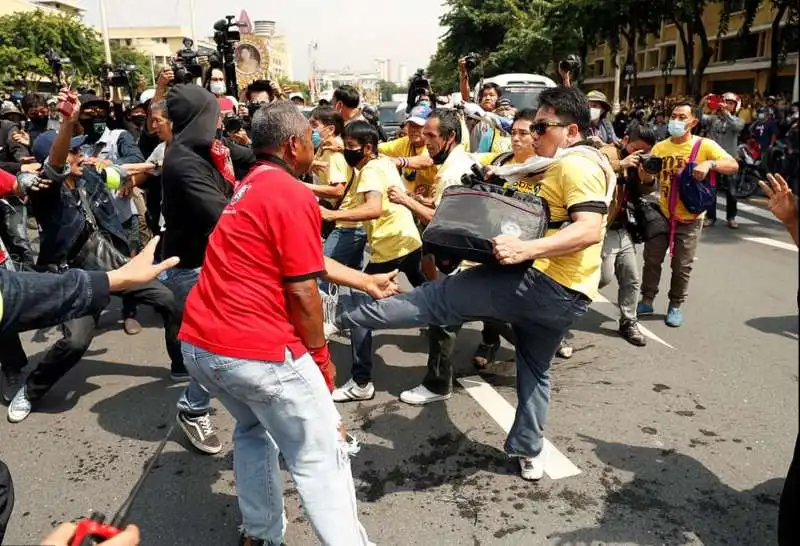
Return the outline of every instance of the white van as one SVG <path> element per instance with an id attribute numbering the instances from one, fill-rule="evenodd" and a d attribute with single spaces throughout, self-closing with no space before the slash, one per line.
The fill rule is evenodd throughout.
<path id="1" fill-rule="evenodd" d="M 518 73 L 508 73 L 485 79 L 477 83 L 474 90 L 474 99 L 477 104 L 478 98 L 482 84 L 490 83 L 494 83 L 501 87 L 504 98 L 508 98 L 516 109 L 519 110 L 526 108 L 538 109 L 538 95 L 544 88 L 557 87 L 556 83 L 548 77 L 534 74 Z"/>

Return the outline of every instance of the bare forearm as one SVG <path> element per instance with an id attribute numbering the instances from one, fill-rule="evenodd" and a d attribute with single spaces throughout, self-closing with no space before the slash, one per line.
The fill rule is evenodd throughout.
<path id="1" fill-rule="evenodd" d="M 739 168 L 738 163 L 735 159 L 729 157 L 716 161 L 713 170 L 718 173 L 725 175 L 729 175 L 738 172 Z"/>
<path id="2" fill-rule="evenodd" d="M 337 199 L 342 197 L 344 193 L 344 184 L 323 185 L 304 183 L 304 185 L 308 188 L 317 196 L 323 198 L 335 198 Z"/>
<path id="3" fill-rule="evenodd" d="M 575 222 L 560 230 L 556 234 L 529 242 L 526 253 L 527 259 L 533 260 L 543 258 L 553 258 L 576 253 L 602 241 L 603 235 L 602 222 L 596 223 Z"/>
<path id="4" fill-rule="evenodd" d="M 49 163 L 53 168 L 58 169 L 62 167 L 66 162 L 73 131 L 74 123 L 68 119 L 64 119 L 53 143 L 49 155 Z"/>
<path id="5" fill-rule="evenodd" d="M 291 322 L 294 326 L 299 337 L 307 348 L 316 348 L 324 346 L 326 342 L 324 338 L 322 304 L 316 282 L 312 280 L 288 285 L 286 290 L 288 307 Z"/>
<path id="6" fill-rule="evenodd" d="M 381 216 L 382 210 L 380 206 L 380 201 L 377 206 L 367 203 L 358 206 L 352 209 L 331 211 L 330 215 L 332 220 L 337 221 L 367 221 L 376 219 Z"/>
<path id="7" fill-rule="evenodd" d="M 366 286 L 369 279 L 369 275 L 357 270 L 348 267 L 328 257 L 324 257 L 326 270 L 325 279 L 330 282 L 363 291 Z"/>
<path id="8" fill-rule="evenodd" d="M 409 196 L 407 200 L 403 201 L 403 205 L 407 207 L 416 217 L 426 224 L 431 222 L 435 213 L 435 209 L 430 207 L 415 199 Z"/>

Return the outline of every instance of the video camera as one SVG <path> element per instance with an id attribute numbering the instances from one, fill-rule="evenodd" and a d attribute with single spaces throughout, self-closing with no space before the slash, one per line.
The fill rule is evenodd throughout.
<path id="1" fill-rule="evenodd" d="M 578 79 L 582 68 L 582 64 L 581 60 L 579 56 L 574 54 L 570 54 L 564 59 L 559 62 L 559 70 L 563 72 L 569 72 L 574 79 Z"/>
<path id="2" fill-rule="evenodd" d="M 239 42 L 241 38 L 240 28 L 244 24 L 240 22 L 234 22 L 235 16 L 229 15 L 223 19 L 216 21 L 213 26 L 214 30 L 214 38 L 217 48 L 217 53 L 212 60 L 211 65 L 212 68 L 221 68 L 224 73 L 226 81 L 226 87 L 229 93 L 234 96 L 238 96 L 239 92 L 236 74 L 234 52 L 235 44 Z"/>
<path id="3" fill-rule="evenodd" d="M 652 175 L 656 175 L 662 170 L 663 166 L 663 158 L 654 156 L 651 154 L 641 154 L 640 157 L 641 165 L 644 171 Z"/>
<path id="4" fill-rule="evenodd" d="M 199 53 L 192 49 L 194 43 L 192 39 L 184 37 L 183 42 L 184 48 L 178 51 L 172 61 L 171 66 L 174 76 L 173 82 L 176 84 L 183 83 L 190 83 L 203 76 L 203 67 L 198 61 Z"/>
<path id="5" fill-rule="evenodd" d="M 481 58 L 479 54 L 473 52 L 469 52 L 464 58 L 465 66 L 468 72 L 472 72 L 478 67 L 481 62 Z"/>
<path id="6" fill-rule="evenodd" d="M 432 92 L 429 80 L 424 75 L 424 69 L 418 69 L 409 81 L 409 90 L 407 96 L 407 101 L 406 113 L 409 113 L 417 103 L 417 98 L 423 95 L 428 95 L 431 99 L 431 104 L 435 106 L 435 97 L 432 96 Z"/>
<path id="7" fill-rule="evenodd" d="M 62 75 L 64 64 L 70 64 L 71 62 L 69 58 L 61 58 L 53 48 L 48 48 L 45 53 L 45 59 L 52 70 L 55 77 L 55 82 L 59 88 L 62 86 Z"/>

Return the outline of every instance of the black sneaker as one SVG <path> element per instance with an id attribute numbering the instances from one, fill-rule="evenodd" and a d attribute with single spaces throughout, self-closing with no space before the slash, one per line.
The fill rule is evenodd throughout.
<path id="1" fill-rule="evenodd" d="M 19 392 L 22 387 L 24 379 L 24 374 L 20 371 L 16 371 L 0 368 L 0 389 L 3 402 L 7 405 L 11 402 L 15 395 Z"/>
<path id="2" fill-rule="evenodd" d="M 172 363 L 171 366 L 170 377 L 171 381 L 176 383 L 185 382 L 189 381 L 190 375 L 186 369 L 182 361 L 178 363 Z"/>
<path id="3" fill-rule="evenodd" d="M 500 347 L 500 342 L 490 344 L 480 343 L 473 357 L 473 363 L 478 370 L 483 370 L 495 362 L 495 356 Z"/>
<path id="4" fill-rule="evenodd" d="M 638 327 L 638 322 L 634 321 L 626 321 L 621 323 L 619 330 L 619 334 L 632 345 L 640 347 L 646 346 L 647 340 Z"/>
<path id="5" fill-rule="evenodd" d="M 204 453 L 209 454 L 216 454 L 220 452 L 222 448 L 221 443 L 217 436 L 208 413 L 198 416 L 191 416 L 183 412 L 179 412 L 177 416 L 177 421 L 187 438 L 195 448 Z"/>

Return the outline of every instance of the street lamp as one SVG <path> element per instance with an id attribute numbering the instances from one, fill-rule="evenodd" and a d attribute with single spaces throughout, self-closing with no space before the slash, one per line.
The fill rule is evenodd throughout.
<path id="1" fill-rule="evenodd" d="M 661 66 L 661 70 L 664 80 L 664 95 L 666 99 L 667 93 L 667 81 L 675 67 L 675 59 L 676 58 L 672 57 L 662 62 Z"/>

